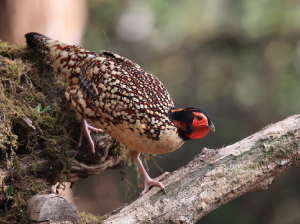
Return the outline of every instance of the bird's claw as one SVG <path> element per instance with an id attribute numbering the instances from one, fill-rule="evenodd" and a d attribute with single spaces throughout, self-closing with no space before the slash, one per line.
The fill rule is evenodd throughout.
<path id="1" fill-rule="evenodd" d="M 141 189 L 145 188 L 144 189 L 140 195 L 141 196 L 147 192 L 150 188 L 152 186 L 159 186 L 166 194 L 166 191 L 164 185 L 160 182 L 158 182 L 166 176 L 170 174 L 171 173 L 167 172 L 164 173 L 158 177 L 154 178 L 155 179 L 148 178 L 144 178 L 144 179 L 141 185 L 140 184 L 140 189 Z"/>

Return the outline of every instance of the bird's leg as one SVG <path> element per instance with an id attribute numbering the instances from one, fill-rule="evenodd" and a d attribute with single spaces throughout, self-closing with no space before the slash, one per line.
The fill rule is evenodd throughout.
<path id="1" fill-rule="evenodd" d="M 165 177 L 165 176 L 169 174 L 169 172 L 166 172 L 161 175 L 158 177 L 154 179 L 151 179 L 148 174 L 146 170 L 145 170 L 138 156 L 138 157 L 133 157 L 137 164 L 140 172 L 142 173 L 143 177 L 143 184 L 142 182 L 141 187 L 144 186 L 144 189 L 140 195 L 140 196 L 147 192 L 151 186 L 157 185 L 158 186 L 166 193 L 165 187 L 163 185 L 159 180 L 160 180 Z"/>
<path id="2" fill-rule="evenodd" d="M 78 144 L 78 147 L 80 147 L 84 136 L 87 138 L 91 148 L 93 154 L 95 154 L 94 142 L 93 141 L 90 135 L 90 131 L 93 130 L 91 131 L 99 132 L 103 133 L 104 131 L 102 129 L 98 129 L 91 126 L 87 124 L 86 120 L 83 118 L 81 118 L 81 127 L 80 136 Z"/>

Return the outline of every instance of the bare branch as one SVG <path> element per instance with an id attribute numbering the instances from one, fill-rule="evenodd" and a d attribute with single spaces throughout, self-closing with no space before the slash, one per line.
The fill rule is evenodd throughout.
<path id="1" fill-rule="evenodd" d="M 262 130 L 232 145 L 215 150 L 208 149 L 204 148 L 201 154 L 187 165 L 174 172 L 162 183 L 166 186 L 167 196 L 157 187 L 153 187 L 149 192 L 132 203 L 107 215 L 106 224 L 113 223 L 194 223 L 207 214 L 221 205 L 236 198 L 245 193 L 255 191 L 260 191 L 268 188 L 276 176 L 300 164 L 300 115 L 294 115 L 280 122 L 268 126 Z"/>

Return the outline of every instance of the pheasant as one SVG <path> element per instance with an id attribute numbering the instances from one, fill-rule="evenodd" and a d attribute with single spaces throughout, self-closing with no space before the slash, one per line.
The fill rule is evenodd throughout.
<path id="1" fill-rule="evenodd" d="M 94 144 L 90 136 L 90 131 L 105 132 L 114 138 L 124 143 L 129 149 L 130 154 L 136 162 L 143 177 L 142 187 L 144 187 L 143 194 L 149 190 L 150 186 L 156 185 L 165 191 L 163 184 L 159 181 L 169 173 L 167 172 L 154 179 L 150 179 L 139 158 L 140 153 L 156 154 L 169 153 L 181 147 L 186 140 L 203 138 L 211 130 L 215 132 L 215 128 L 208 114 L 204 111 L 195 107 L 181 108 L 176 108 L 169 94 L 164 86 L 156 77 L 128 59 L 112 52 L 104 51 L 100 53 L 91 52 L 78 46 L 66 44 L 37 33 L 32 32 L 25 35 L 27 45 L 44 56 L 52 64 L 54 69 L 68 85 L 65 95 L 74 110 L 81 118 L 81 131 L 78 146 L 80 146 L 84 135 L 88 139 L 92 153 L 95 153 Z M 96 126 L 96 128 L 88 124 Z"/>

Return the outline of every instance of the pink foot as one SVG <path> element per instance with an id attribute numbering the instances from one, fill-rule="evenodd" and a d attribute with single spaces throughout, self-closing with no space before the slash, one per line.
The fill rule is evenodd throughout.
<path id="1" fill-rule="evenodd" d="M 160 176 L 155 178 L 156 179 L 151 179 L 148 174 L 146 170 L 144 168 L 139 158 L 134 158 L 139 168 L 139 171 L 142 173 L 143 177 L 143 183 L 141 184 L 141 188 L 145 187 L 144 188 L 144 189 L 140 195 L 141 196 L 147 192 L 151 186 L 159 186 L 166 194 L 166 191 L 164 185 L 160 182 L 158 181 L 160 180 L 169 174 L 169 172 L 166 172 L 161 175 Z"/>
<path id="2" fill-rule="evenodd" d="M 169 172 L 164 172 L 163 174 L 158 177 L 157 177 L 153 179 L 151 179 L 147 174 L 148 178 L 144 176 L 143 182 L 140 187 L 140 189 L 144 188 L 144 189 L 140 195 L 140 196 L 144 194 L 149 190 L 151 186 L 156 186 L 154 185 L 159 186 L 166 194 L 166 191 L 164 185 L 160 182 L 158 182 L 166 176 L 170 174 Z"/>
<path id="3" fill-rule="evenodd" d="M 83 118 L 81 118 L 81 129 L 80 136 L 78 144 L 78 148 L 79 146 L 80 148 L 83 138 L 84 135 L 88 140 L 93 154 L 95 154 L 94 142 L 93 141 L 90 135 L 91 130 L 92 131 L 99 132 L 103 133 L 104 131 L 102 129 L 98 129 L 91 126 L 87 124 L 86 120 Z"/>

